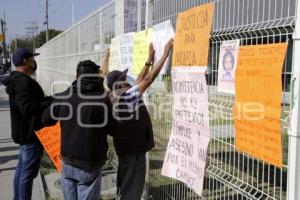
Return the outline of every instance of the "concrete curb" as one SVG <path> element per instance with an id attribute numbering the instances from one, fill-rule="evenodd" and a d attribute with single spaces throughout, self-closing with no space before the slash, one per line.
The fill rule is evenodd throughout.
<path id="1" fill-rule="evenodd" d="M 39 174 L 37 178 L 38 184 L 38 188 L 40 193 L 41 199 L 42 200 L 46 200 L 46 190 L 45 190 L 43 178 L 41 172 L 39 172 Z"/>

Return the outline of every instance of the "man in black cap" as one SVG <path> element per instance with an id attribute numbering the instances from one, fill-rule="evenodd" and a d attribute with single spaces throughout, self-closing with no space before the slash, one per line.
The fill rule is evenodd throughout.
<path id="1" fill-rule="evenodd" d="M 112 133 L 114 140 L 114 144 L 119 162 L 117 176 L 118 200 L 140 200 L 141 198 L 145 181 L 146 169 L 146 152 L 150 150 L 154 147 L 154 142 L 152 126 L 150 116 L 142 100 L 142 95 L 147 88 L 151 85 L 160 72 L 164 64 L 168 57 L 173 46 L 173 38 L 165 45 L 164 53 L 162 57 L 152 70 L 149 69 L 153 62 L 155 52 L 151 43 L 149 50 L 149 57 L 133 86 L 129 83 L 127 75 L 128 69 L 122 72 L 115 70 L 109 73 L 107 77 L 107 87 L 111 90 L 110 97 L 111 101 L 113 104 L 113 115 L 114 119 L 112 123 Z"/>
<path id="2" fill-rule="evenodd" d="M 101 169 L 107 158 L 108 145 L 107 140 L 108 126 L 110 121 L 111 109 L 111 103 L 103 87 L 103 78 L 101 78 L 99 73 L 100 67 L 90 60 L 80 62 L 77 66 L 77 78 L 67 90 L 59 94 L 55 95 L 55 99 L 52 103 L 50 107 L 45 110 L 42 119 L 44 125 L 54 125 L 59 119 L 61 127 L 61 145 L 62 167 L 61 184 L 65 200 L 82 200 L 80 199 L 90 200 L 99 199 L 100 195 L 101 173 Z"/>
<path id="3" fill-rule="evenodd" d="M 37 176 L 43 152 L 43 148 L 35 134 L 36 131 L 42 128 L 41 119 L 42 110 L 48 105 L 48 100 L 44 96 L 44 92 L 38 83 L 30 77 L 35 72 L 37 68 L 34 57 L 40 54 L 34 53 L 25 48 L 18 48 L 13 55 L 13 62 L 16 67 L 16 71 L 12 72 L 9 77 L 2 81 L 6 87 L 6 91 L 9 95 L 11 122 L 12 137 L 15 143 L 20 144 L 20 148 L 19 159 L 14 179 L 14 200 L 27 200 L 31 199 L 33 180 Z"/>

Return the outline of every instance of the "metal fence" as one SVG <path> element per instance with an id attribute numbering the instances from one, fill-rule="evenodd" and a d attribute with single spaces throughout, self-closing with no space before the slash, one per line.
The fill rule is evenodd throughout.
<path id="1" fill-rule="evenodd" d="M 41 54 L 37 59 L 39 68 L 37 71 L 37 79 L 47 94 L 59 92 L 63 90 L 70 85 L 75 78 L 76 70 L 76 66 L 79 61 L 89 59 L 99 64 L 106 48 L 110 47 L 110 41 L 115 35 L 115 3 L 111 2 L 104 7 L 100 8 L 53 39 L 37 50 Z"/>
<path id="2" fill-rule="evenodd" d="M 287 199 L 288 152 L 288 130 L 290 122 L 290 94 L 292 71 L 293 49 L 293 38 L 296 16 L 296 1 L 276 0 L 247 0 L 243 1 L 235 0 L 215 1 L 215 12 L 213 24 L 213 30 L 210 44 L 209 69 L 206 76 L 209 87 L 209 100 L 210 122 L 211 140 L 208 148 L 206 177 L 205 175 L 203 196 L 199 197 L 184 185 L 179 182 L 161 176 L 160 171 L 171 131 L 171 114 L 161 119 L 153 117 L 153 122 L 156 135 L 156 147 L 150 154 L 150 195 L 155 199 L 261 199 Z M 289 47 L 282 75 L 282 83 L 283 89 L 281 122 L 283 147 L 284 167 L 280 169 L 246 154 L 237 151 L 234 144 L 235 140 L 232 107 L 235 100 L 235 96 L 218 93 L 216 89 L 217 81 L 219 50 L 222 41 L 240 39 L 242 45 L 268 44 L 282 42 L 289 42 Z M 187 1 L 179 0 L 153 0 L 154 24 L 170 19 L 175 27 L 178 13 L 189 8 L 212 1 L 202 0 Z M 151 100 L 158 106 L 163 102 L 172 101 L 171 94 L 163 92 L 152 91 Z M 171 112 L 171 105 L 168 110 Z"/>
<path id="3" fill-rule="evenodd" d="M 215 2 L 215 8 L 212 35 L 210 42 L 209 63 L 206 77 L 209 88 L 209 102 L 211 141 L 208 148 L 207 159 L 207 166 L 204 183 L 203 196 L 198 196 L 180 182 L 164 177 L 160 175 L 163 161 L 171 129 L 171 123 L 172 97 L 170 93 L 170 82 L 167 78 L 163 81 L 157 82 L 148 92 L 146 100 L 152 119 L 154 129 L 156 146 L 149 154 L 149 170 L 147 176 L 147 194 L 149 198 L 157 200 L 220 199 L 235 199 L 239 200 L 248 199 L 298 199 L 298 191 L 294 188 L 298 187 L 296 178 L 299 173 L 297 156 L 299 156 L 296 141 L 298 141 L 298 95 L 295 108 L 290 101 L 294 90 L 299 85 L 294 66 L 300 63 L 296 62 L 297 40 L 295 29 L 300 12 L 297 0 L 147 0 L 140 1 L 130 0 L 120 1 L 116 0 L 101 8 L 60 35 L 39 49 L 41 55 L 38 60 L 39 69 L 37 73 L 38 80 L 47 92 L 51 91 L 50 85 L 55 81 L 67 81 L 68 83 L 58 82 L 53 89 L 54 93 L 60 91 L 67 87 L 75 77 L 75 67 L 78 61 L 88 58 L 100 63 L 102 54 L 114 36 L 126 32 L 136 31 L 170 19 L 175 29 L 178 13 L 192 7 L 211 2 Z M 242 45 L 270 44 L 281 42 L 289 42 L 289 47 L 282 73 L 282 84 L 283 88 L 281 121 L 284 165 L 282 169 L 277 168 L 242 152 L 236 151 L 232 108 L 236 96 L 216 92 L 219 50 L 222 41 L 240 39 Z M 162 102 L 168 102 L 162 112 L 159 108 Z"/>

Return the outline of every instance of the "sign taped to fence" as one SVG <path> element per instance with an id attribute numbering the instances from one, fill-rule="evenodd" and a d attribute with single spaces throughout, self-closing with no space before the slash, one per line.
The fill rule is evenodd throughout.
<path id="1" fill-rule="evenodd" d="M 235 73 L 238 60 L 238 56 L 240 40 L 232 40 L 230 41 L 223 41 L 221 46 L 220 49 L 219 61 L 218 76 L 218 91 L 221 92 L 231 93 L 234 94 L 235 92 Z"/>
<path id="2" fill-rule="evenodd" d="M 172 38 L 174 38 L 175 34 L 173 27 L 170 20 L 154 25 L 153 28 L 153 32 L 152 41 L 155 52 L 155 54 L 154 65 L 158 63 L 161 57 L 163 56 L 165 44 Z M 168 72 L 166 71 L 168 64 L 169 66 L 169 56 L 160 72 L 160 74 L 165 74 Z"/>
<path id="3" fill-rule="evenodd" d="M 133 54 L 134 34 L 136 33 L 127 33 L 116 37 L 112 39 L 110 49 L 110 53 L 109 68 L 112 72 L 112 70 L 117 70 L 122 71 L 128 68 L 129 69 L 129 73 L 127 74 L 132 74 L 132 68 L 133 60 L 132 58 Z"/>
<path id="4" fill-rule="evenodd" d="M 58 171 L 61 172 L 62 167 L 61 162 L 61 156 L 60 152 L 61 148 L 61 129 L 59 121 L 56 125 L 49 127 L 44 128 L 38 131 L 36 134 L 41 143 L 49 156 L 51 160 L 54 164 Z"/>
<path id="5" fill-rule="evenodd" d="M 149 46 L 152 41 L 151 42 L 152 38 L 153 29 L 151 28 L 149 29 L 135 33 L 134 39 L 133 56 L 133 73 L 134 75 L 138 75 L 140 73 L 144 66 L 148 58 L 149 54 Z"/>
<path id="6" fill-rule="evenodd" d="M 133 61 L 133 54 L 134 38 L 135 34 L 133 31 L 132 33 L 128 33 L 124 34 L 119 37 L 120 51 L 120 55 L 122 70 L 129 69 L 128 74 L 128 75 L 132 75 L 133 73 L 133 67 L 132 69 Z"/>
<path id="7" fill-rule="evenodd" d="M 207 66 L 208 61 L 209 41 L 212 24 L 214 8 L 214 3 L 211 3 L 195 7 L 179 14 L 177 19 L 176 32 L 174 43 L 173 60 L 173 66 Z"/>
<path id="8" fill-rule="evenodd" d="M 282 85 L 281 75 L 287 48 L 287 43 L 280 43 L 278 44 L 244 46 L 240 47 L 239 54 L 238 65 L 236 73 L 236 102 L 233 110 L 234 114 L 234 122 L 236 137 L 236 146 L 238 150 L 245 152 L 278 167 L 282 167 L 282 148 L 280 119 L 281 111 Z"/>
<path id="9" fill-rule="evenodd" d="M 122 70 L 121 67 L 121 56 L 120 47 L 119 36 L 115 36 L 111 41 L 110 49 L 109 64 L 109 68 L 111 71 L 114 70 Z"/>
<path id="10" fill-rule="evenodd" d="M 199 195 L 201 196 L 203 184 L 207 149 L 210 138 L 209 124 L 208 95 L 207 86 L 205 76 L 205 68 L 194 68 L 178 67 L 172 70 L 173 105 L 172 118 L 172 130 L 165 156 L 162 171 L 162 175 L 174 178 L 184 183 Z"/>

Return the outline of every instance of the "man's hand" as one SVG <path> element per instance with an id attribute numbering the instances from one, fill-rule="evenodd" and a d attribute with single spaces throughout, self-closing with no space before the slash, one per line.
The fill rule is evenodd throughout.
<path id="1" fill-rule="evenodd" d="M 143 92 L 151 85 L 155 78 L 156 78 L 163 67 L 165 62 L 171 51 L 173 46 L 173 38 L 172 40 L 171 38 L 165 46 L 163 55 L 161 58 L 151 71 L 142 79 L 138 82 L 136 82 L 138 86 L 141 93 L 145 93 Z"/>
<path id="2" fill-rule="evenodd" d="M 172 39 L 169 40 L 167 44 L 166 44 L 164 49 L 163 58 L 167 58 L 169 55 L 172 49 L 174 41 L 173 37 Z"/>
<path id="3" fill-rule="evenodd" d="M 154 62 L 155 55 L 155 51 L 153 47 L 153 45 L 154 44 L 150 43 L 149 48 L 149 54 L 147 62 L 149 64 L 153 64 Z"/>

